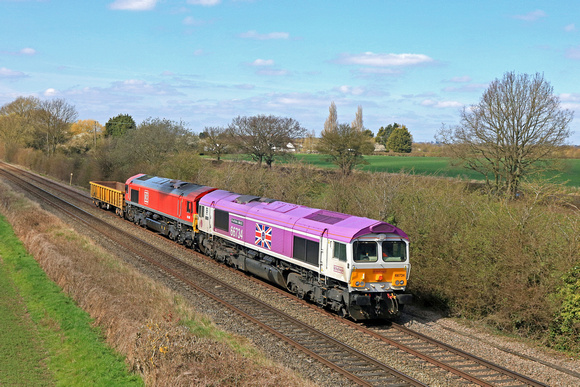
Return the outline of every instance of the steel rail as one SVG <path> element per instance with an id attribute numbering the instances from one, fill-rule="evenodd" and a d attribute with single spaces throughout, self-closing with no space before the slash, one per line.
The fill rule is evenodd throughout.
<path id="1" fill-rule="evenodd" d="M 434 358 L 397 341 L 386 337 L 383 335 L 351 321 L 340 318 L 333 314 L 323 311 L 309 303 L 298 299 L 272 285 L 249 276 L 244 275 L 249 279 L 284 295 L 293 301 L 300 303 L 325 314 L 341 322 L 357 329 L 384 342 L 456 375 L 480 386 L 493 386 L 493 384 L 472 375 Z M 393 323 L 392 327 L 405 334 L 436 346 L 443 349 L 448 352 L 480 365 L 501 374 L 522 382 L 530 386 L 546 386 L 546 385 L 518 373 L 510 370 L 446 344 L 414 331 L 398 324 Z M 193 252 L 198 256 L 214 261 L 198 253 Z M 224 265 L 220 265 L 238 273 L 241 273 Z M 87 196 L 83 196 L 81 193 L 73 192 L 83 197 L 90 200 Z M 49 180 L 50 183 L 58 186 L 58 184 Z"/>
<path id="2" fill-rule="evenodd" d="M 101 234 L 130 251 L 142 260 L 158 267 L 173 277 L 178 279 L 188 286 L 200 292 L 254 323 L 260 327 L 312 357 L 354 382 L 364 386 L 374 385 L 319 355 L 310 349 L 281 333 L 232 304 L 204 289 L 179 272 L 162 263 L 143 254 L 128 244 L 120 240 L 119 235 L 123 235 L 130 240 L 137 241 L 142 245 L 146 245 L 148 249 L 156 255 L 161 256 L 178 264 L 186 266 L 190 270 L 205 276 L 210 276 L 190 266 L 154 246 L 135 237 L 97 218 L 78 207 L 59 198 L 47 191 L 28 182 L 21 180 L 13 174 L 5 170 L 1 172 L 9 174 L 13 177 L 12 181 L 35 196 L 55 207 L 89 228 L 96 229 L 86 220 L 69 210 L 67 206 L 79 212 L 104 228 L 99 230 Z M 383 369 L 390 374 L 413 386 L 425 386 L 425 385 L 382 363 L 309 326 L 247 294 L 243 294 L 243 296 L 298 326 L 331 342 L 345 351 L 357 356 L 370 364 Z M 214 278 L 214 282 L 219 282 L 222 288 L 226 288 L 232 292 L 241 293 L 240 291 Z M 31 191 L 25 187 L 30 187 L 43 193 L 41 194 Z M 58 202 L 49 201 L 44 195 L 48 195 Z M 20 180 L 14 182 L 14 178 Z"/>

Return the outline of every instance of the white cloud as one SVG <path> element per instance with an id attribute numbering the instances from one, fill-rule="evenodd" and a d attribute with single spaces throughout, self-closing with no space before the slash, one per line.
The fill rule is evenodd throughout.
<path id="1" fill-rule="evenodd" d="M 580 102 L 580 93 L 563 93 L 559 95 L 561 101 L 570 102 Z"/>
<path id="2" fill-rule="evenodd" d="M 256 59 L 255 61 L 250 64 L 253 66 L 270 66 L 274 65 L 274 60 L 270 59 L 267 60 L 263 59 Z"/>
<path id="3" fill-rule="evenodd" d="M 365 91 L 365 89 L 361 87 L 354 87 L 346 85 L 342 85 L 335 89 L 341 93 L 343 94 L 356 95 L 354 96 L 362 95 Z"/>
<path id="4" fill-rule="evenodd" d="M 437 101 L 429 99 L 428 99 L 421 102 L 421 105 L 424 106 L 438 108 L 457 108 L 462 107 L 465 105 L 461 103 L 456 101 Z"/>
<path id="5" fill-rule="evenodd" d="M 158 83 L 149 83 L 143 80 L 133 79 L 128 80 L 113 82 L 111 87 L 105 90 L 118 93 L 126 93 L 138 95 L 154 95 L 158 96 L 165 95 L 171 95 L 173 96 L 184 95 L 178 91 L 173 87 L 164 82 Z"/>
<path id="6" fill-rule="evenodd" d="M 475 83 L 468 83 L 457 87 L 446 87 L 442 90 L 448 92 L 472 92 L 484 89 L 488 86 L 487 84 Z"/>
<path id="7" fill-rule="evenodd" d="M 25 73 L 18 71 L 8 69 L 8 68 L 3 67 L 1 68 L 0 69 L 0 78 L 10 78 L 8 79 L 24 78 L 28 76 Z"/>
<path id="8" fill-rule="evenodd" d="M 260 34 L 256 31 L 252 30 L 240 34 L 239 36 L 242 38 L 254 39 L 259 40 L 285 39 L 289 39 L 289 33 L 285 32 L 273 32 L 265 34 Z"/>
<path id="9" fill-rule="evenodd" d="M 189 4 L 196 5 L 209 6 L 213 6 L 217 5 L 221 3 L 221 0 L 188 0 L 187 3 Z"/>
<path id="10" fill-rule="evenodd" d="M 328 98 L 324 97 L 320 97 L 309 93 L 288 93 L 286 94 L 275 94 L 267 96 L 267 103 L 273 106 L 288 106 L 304 108 L 309 108 L 315 106 L 324 107 L 328 107 Z"/>
<path id="11" fill-rule="evenodd" d="M 564 27 L 564 30 L 568 32 L 572 32 L 576 30 L 575 24 L 573 23 L 571 24 L 570 24 Z"/>
<path id="12" fill-rule="evenodd" d="M 349 64 L 370 66 L 377 67 L 404 66 L 409 66 L 433 62 L 433 59 L 426 55 L 420 54 L 410 54 L 406 53 L 402 54 L 378 54 L 371 52 L 367 52 L 359 54 L 342 54 L 336 62 L 342 64 Z"/>
<path id="13" fill-rule="evenodd" d="M 37 51 L 32 48 L 27 48 L 29 47 L 21 49 L 19 53 L 23 55 L 35 55 Z"/>
<path id="14" fill-rule="evenodd" d="M 109 5 L 109 8 L 113 10 L 124 10 L 137 11 L 152 10 L 155 6 L 158 0 L 117 0 Z"/>
<path id="15" fill-rule="evenodd" d="M 539 20 L 539 19 L 547 16 L 547 15 L 544 11 L 540 10 L 536 10 L 523 15 L 514 15 L 513 18 L 526 21 L 530 21 L 530 22 Z"/>
<path id="16" fill-rule="evenodd" d="M 255 87 L 255 85 L 249 84 L 239 84 L 234 86 L 236 89 L 247 90 L 253 90 Z"/>
<path id="17" fill-rule="evenodd" d="M 472 79 L 471 77 L 467 76 L 457 76 L 459 77 L 454 77 L 449 80 L 449 82 L 458 83 L 466 83 L 471 81 Z"/>
<path id="18" fill-rule="evenodd" d="M 56 96 L 58 93 L 56 89 L 53 88 L 49 88 L 45 90 L 43 94 L 44 96 L 49 97 Z"/>

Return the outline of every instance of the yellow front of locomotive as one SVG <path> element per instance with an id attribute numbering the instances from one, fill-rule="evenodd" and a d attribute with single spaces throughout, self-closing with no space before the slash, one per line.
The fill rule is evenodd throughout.
<path id="1" fill-rule="evenodd" d="M 373 319 L 390 318 L 397 315 L 404 304 L 410 303 L 412 295 L 404 293 L 408 282 L 410 272 L 409 253 L 409 241 L 397 235 L 378 234 L 380 235 L 368 235 L 358 239 L 352 243 L 352 261 L 349 284 L 349 314 L 355 319 Z"/>

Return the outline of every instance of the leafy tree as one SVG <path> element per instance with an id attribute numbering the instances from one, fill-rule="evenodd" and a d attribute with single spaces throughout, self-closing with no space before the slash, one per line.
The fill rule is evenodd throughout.
<path id="1" fill-rule="evenodd" d="M 387 146 L 387 142 L 394 129 L 395 129 L 401 126 L 395 122 L 394 124 L 390 124 L 385 127 L 381 127 L 377 133 L 376 140 L 375 139 L 376 142 L 385 146 L 386 150 L 390 150 Z"/>
<path id="2" fill-rule="evenodd" d="M 403 125 L 394 129 L 388 138 L 386 148 L 394 152 L 401 153 L 410 153 L 412 149 L 412 137 L 410 133 L 407 128 Z"/>
<path id="3" fill-rule="evenodd" d="M 10 161 L 17 149 L 28 144 L 32 141 L 33 125 L 34 121 L 40 102 L 36 97 L 19 97 L 11 103 L 3 105 L 0 109 L 0 139 L 4 145 L 5 158 Z"/>
<path id="4" fill-rule="evenodd" d="M 321 134 L 321 138 L 317 146 L 317 150 L 321 153 L 329 156 L 329 160 L 338 166 L 344 175 L 349 175 L 354 167 L 365 162 L 362 154 L 370 154 L 375 149 L 371 139 L 364 132 L 364 128 L 362 124 L 362 110 L 359 106 L 360 119 L 357 112 L 357 117 L 352 125 L 344 124 L 338 124 L 336 120 L 336 107 L 333 102 L 329 110 L 329 116 L 325 123 L 325 127 Z"/>
<path id="5" fill-rule="evenodd" d="M 87 119 L 89 120 L 79 120 L 71 125 L 71 133 L 73 137 L 69 142 L 68 145 L 71 151 L 78 153 L 83 153 L 96 146 L 97 140 L 103 136 L 104 128 L 101 124 L 94 120 Z"/>
<path id="6" fill-rule="evenodd" d="M 295 119 L 273 116 L 258 115 L 250 117 L 236 117 L 229 126 L 228 130 L 232 140 L 232 144 L 244 153 L 250 154 L 255 161 L 260 165 L 264 161 L 270 168 L 276 156 L 286 157 L 289 155 L 287 147 L 288 143 L 295 143 L 296 139 L 304 136 L 306 131 Z"/>
<path id="7" fill-rule="evenodd" d="M 205 150 L 211 154 L 216 155 L 218 162 L 222 155 L 228 151 L 230 139 L 229 140 L 227 129 L 222 127 L 205 127 L 204 132 L 200 133 L 200 139 L 202 140 L 202 144 Z"/>
<path id="8" fill-rule="evenodd" d="M 367 136 L 371 139 L 375 138 L 374 137 L 374 133 L 369 129 L 365 129 L 364 131 L 363 129 L 363 134 Z"/>
<path id="9" fill-rule="evenodd" d="M 541 172 L 550 166 L 549 160 L 570 135 L 569 124 L 573 117 L 573 111 L 561 110 L 559 98 L 553 94 L 553 88 L 539 72 L 534 75 L 522 74 L 518 75 L 513 72 L 507 72 L 502 79 L 495 79 L 484 93 L 479 103 L 461 111 L 461 123 L 454 128 L 442 127 L 436 139 L 447 145 L 455 157 L 463 162 L 466 167 L 485 175 L 487 186 L 494 192 L 505 192 L 509 197 L 516 198 L 522 178 Z"/>
<path id="10" fill-rule="evenodd" d="M 137 126 L 134 120 L 130 115 L 126 114 L 120 114 L 117 116 L 109 119 L 109 120 L 105 125 L 105 137 L 113 136 L 114 137 L 118 137 L 122 136 L 130 130 L 134 130 Z"/>
<path id="11" fill-rule="evenodd" d="M 98 137 L 102 135 L 104 131 L 104 127 L 97 121 L 89 119 L 85 120 L 79 120 L 71 125 L 71 131 L 72 135 L 76 135 L 84 133 L 87 133 Z"/>
<path id="12" fill-rule="evenodd" d="M 54 99 L 42 101 L 35 115 L 34 126 L 34 137 L 32 145 L 36 148 L 45 150 L 47 154 L 55 153 L 57 146 L 66 142 L 71 136 L 70 127 L 76 121 L 78 114 L 75 107 L 69 104 L 63 99 Z"/>

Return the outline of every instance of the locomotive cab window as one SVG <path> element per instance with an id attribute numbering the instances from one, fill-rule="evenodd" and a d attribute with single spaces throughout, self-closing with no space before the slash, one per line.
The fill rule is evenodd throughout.
<path id="1" fill-rule="evenodd" d="M 188 213 L 192 213 L 192 203 L 189 201 L 187 201 L 186 212 Z"/>
<path id="2" fill-rule="evenodd" d="M 353 245 L 353 253 L 355 262 L 377 262 L 378 258 L 377 249 L 377 243 L 373 241 L 356 241 Z"/>
<path id="3" fill-rule="evenodd" d="M 384 262 L 402 262 L 406 261 L 406 244 L 402 241 L 382 241 L 382 258 Z"/>
<path id="4" fill-rule="evenodd" d="M 346 262 L 347 258 L 346 257 L 346 245 L 342 243 L 336 242 L 334 242 L 334 253 L 333 257 L 341 261 Z"/>

